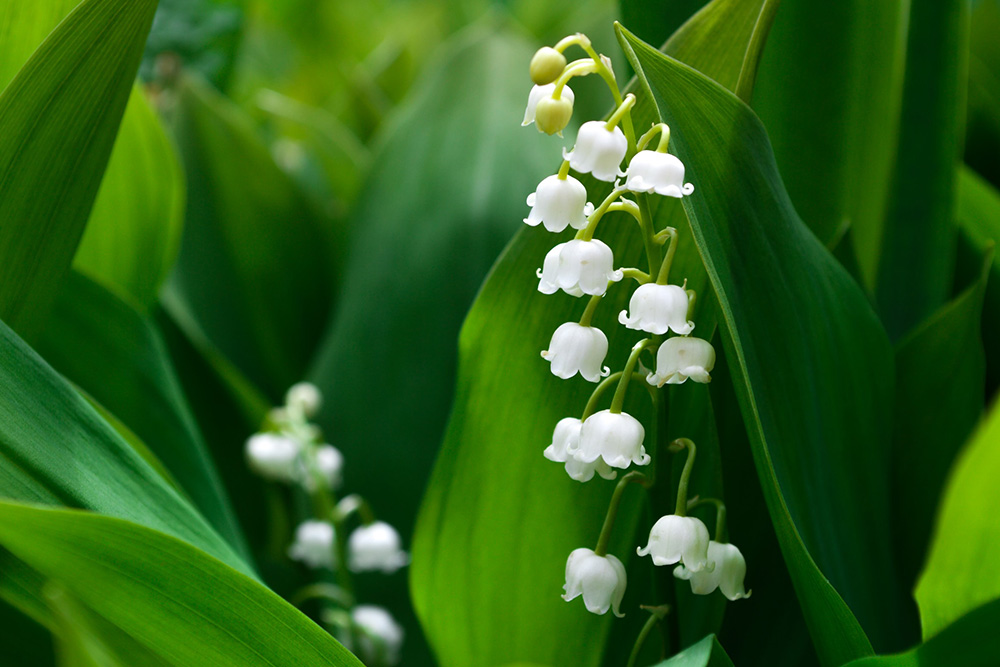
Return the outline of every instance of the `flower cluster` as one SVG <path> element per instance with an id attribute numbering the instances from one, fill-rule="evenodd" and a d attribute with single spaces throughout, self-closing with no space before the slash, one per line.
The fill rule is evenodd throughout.
<path id="1" fill-rule="evenodd" d="M 263 478 L 288 485 L 308 495 L 315 515 L 298 524 L 293 541 L 287 552 L 289 557 L 313 569 L 338 573 L 338 585 L 324 584 L 323 597 L 337 602 L 337 609 L 324 609 L 324 618 L 345 645 L 353 646 L 368 664 L 396 664 L 404 632 L 385 609 L 368 605 L 356 605 L 353 599 L 351 573 L 378 571 L 389 574 L 406 565 L 409 559 L 398 532 L 387 523 L 377 520 L 368 503 L 361 496 L 349 495 L 336 502 L 335 495 L 342 483 L 344 457 L 333 445 L 323 443 L 319 428 L 308 421 L 319 411 L 322 398 L 318 389 L 310 383 L 298 383 L 287 392 L 285 405 L 270 411 L 265 429 L 249 437 L 245 450 L 249 467 Z M 344 541 L 349 520 L 356 512 L 361 522 Z"/>
<path id="2" fill-rule="evenodd" d="M 573 297 L 589 297 L 580 319 L 558 325 L 542 355 L 554 376 L 567 380 L 577 375 L 597 385 L 580 418 L 566 417 L 556 423 L 551 442 L 544 452 L 545 459 L 563 464 L 571 479 L 584 483 L 597 476 L 615 480 L 619 471 L 650 464 L 653 446 L 647 453 L 644 424 L 623 410 L 627 388 L 635 381 L 659 388 L 666 384 L 708 383 L 715 363 L 715 350 L 709 341 L 692 336 L 694 292 L 669 280 L 679 235 L 674 228 L 655 229 L 647 197 L 658 196 L 680 199 L 694 193 L 694 185 L 685 182 L 685 166 L 677 156 L 668 153 L 670 128 L 659 122 L 636 141 L 631 116 L 635 95 L 621 95 L 608 57 L 596 54 L 587 38 L 579 33 L 538 51 L 529 66 L 533 82 L 523 124 L 535 124 L 539 131 L 560 136 L 572 118 L 574 95 L 567 84 L 573 77 L 597 74 L 607 82 L 617 106 L 608 119 L 582 123 L 571 151 L 563 148 L 563 162 L 558 172 L 543 179 L 527 200 L 530 210 L 523 222 L 556 233 L 576 229 L 573 239 L 557 243 L 547 252 L 537 273 L 539 293 L 550 295 L 561 291 Z M 689 451 L 675 512 L 662 518 L 653 526 L 647 546 L 638 550 L 639 555 L 651 555 L 654 565 L 676 565 L 675 577 L 690 581 L 693 593 L 706 594 L 719 588 L 732 600 L 743 596 L 744 559 L 737 548 L 722 541 L 724 513 L 717 522 L 717 541 L 710 541 L 707 526 L 698 518 L 687 516 L 686 484 L 694 458 L 694 443 L 682 439 L 673 449 Z M 622 490 L 629 481 L 652 482 L 634 469 L 622 478 L 613 497 L 608 519 L 595 549 L 579 548 L 571 553 L 566 564 L 565 600 L 582 596 L 587 610 L 600 615 L 612 610 L 617 616 L 626 585 L 626 570 L 619 559 L 607 553 L 608 538 Z M 591 322 L 608 290 L 634 281 L 638 285 L 617 320 L 623 327 L 650 335 L 634 344 L 623 370 L 613 374 L 605 362 L 609 352 L 609 336 Z M 594 236 L 604 216 L 621 212 L 634 218 L 646 252 L 647 270 L 616 266 L 614 249 Z M 588 201 L 587 187 L 572 172 L 614 185 L 598 206 Z M 573 44 L 582 48 L 589 57 L 568 63 L 563 52 Z M 635 371 L 643 353 L 655 362 L 650 372 Z M 616 386 L 609 407 L 598 410 L 603 395 L 608 387 Z M 659 136 L 655 148 L 646 148 Z"/>

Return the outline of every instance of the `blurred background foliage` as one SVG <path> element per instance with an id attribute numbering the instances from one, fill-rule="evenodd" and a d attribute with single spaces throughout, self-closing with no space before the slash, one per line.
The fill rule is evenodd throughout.
<path id="1" fill-rule="evenodd" d="M 284 558 L 302 497 L 265 484 L 246 470 L 242 447 L 289 385 L 304 378 L 317 383 L 327 399 L 318 421 L 346 458 L 345 492 L 363 493 L 411 545 L 419 506 L 448 422 L 456 380 L 459 330 L 489 270 L 522 225 L 524 198 L 557 164 L 560 141 L 519 126 L 528 89 L 527 64 L 534 49 L 580 30 L 614 58 L 619 82 L 632 76 L 611 29 L 615 18 L 657 47 L 706 3 L 699 0 L 589 0 L 578 2 L 417 0 L 160 0 L 124 120 L 68 277 L 56 285 L 33 327 L 12 326 L 184 495 L 275 592 L 288 596 L 313 576 Z M 896 349 L 896 430 L 886 448 L 914 461 L 893 484 L 895 527 L 912 552 L 901 566 L 902 590 L 911 591 L 923 564 L 947 471 L 1000 387 L 1000 262 L 983 257 L 1000 226 L 1000 2 L 848 1 L 820 6 L 810 0 L 783 0 L 764 50 L 751 105 L 766 126 L 783 182 L 802 220 L 851 272 L 879 312 Z M 715 631 L 735 664 L 810 664 L 817 661 L 757 482 L 733 383 L 723 379 L 696 403 L 716 415 L 719 433 L 706 428 L 694 406 L 675 407 L 724 452 L 706 469 L 741 502 L 731 509 L 732 525 L 756 571 L 755 598 L 726 612 L 680 598 L 697 620 L 671 631 L 686 646 Z M 17 0 L 0 0 L 0 89 L 6 86 L 42 40 L 78 2 L 54 2 L 25 30 Z M 387 606 L 406 626 L 403 665 L 433 664 L 431 650 L 412 608 L 405 573 L 359 577 L 360 599 Z M 32 621 L 3 605 L 0 622 L 31 642 L 4 642 L 0 654 L 11 664 L 48 664 L 55 659 L 48 636 Z M 597 80 L 579 82 L 574 123 L 605 114 L 608 101 Z M 911 602 L 904 594 L 905 619 L 879 649 L 904 649 L 920 639 Z M 595 646 L 628 646 L 642 618 L 594 634 Z M 950 377 L 953 402 L 940 406 L 928 377 Z M 605 664 L 620 665 L 627 650 L 609 651 Z M 973 461 L 988 458 L 980 435 Z M 930 599 L 937 590 L 933 577 L 922 589 Z M 488 329 L 494 310 L 475 320 Z M 957 555 L 934 552 L 943 564 Z"/>

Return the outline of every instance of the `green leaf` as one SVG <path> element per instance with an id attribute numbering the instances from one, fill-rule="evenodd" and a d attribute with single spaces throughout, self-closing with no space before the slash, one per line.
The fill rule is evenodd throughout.
<path id="1" fill-rule="evenodd" d="M 1000 561 L 1000 526 L 992 509 L 1000 504 L 1000 487 L 996 483 L 996 472 L 1000 465 L 1000 408 L 995 404 L 985 422 L 981 425 L 952 468 L 939 508 L 929 556 L 915 590 L 925 640 L 935 636 L 951 623 L 981 604 L 1000 597 L 1000 571 L 988 564 Z"/>
<path id="2" fill-rule="evenodd" d="M 937 504 L 950 466 L 980 419 L 984 404 L 985 360 L 981 335 L 981 316 L 991 257 L 987 258 L 981 278 L 900 342 L 896 349 L 896 394 L 894 415 L 892 483 L 894 543 L 901 586 L 912 589 L 925 558 Z M 948 369 L 948 391 L 942 391 L 941 379 L 935 368 Z"/>
<path id="3" fill-rule="evenodd" d="M 242 534 L 182 391 L 160 335 L 155 326 L 128 304 L 86 277 L 72 272 L 63 284 L 52 311 L 50 322 L 36 348 L 48 362 L 126 424 L 158 457 L 212 525 L 238 550 L 244 548 Z"/>
<path id="4" fill-rule="evenodd" d="M 753 105 L 768 131 L 783 182 L 803 221 L 827 244 L 839 237 L 847 226 L 852 230 L 863 272 L 870 286 L 874 286 L 879 244 L 896 149 L 903 81 L 902 56 L 905 52 L 907 0 L 843 0 L 832 3 L 818 3 L 813 0 L 782 0 L 760 67 Z"/>
<path id="5" fill-rule="evenodd" d="M 897 339 L 926 318 L 947 299 L 952 283 L 954 252 L 953 210 L 956 173 L 961 157 L 968 58 L 969 8 L 968 0 L 914 0 L 910 5 L 906 73 L 898 150 L 882 242 L 876 294 L 880 313 L 891 338 Z"/>
<path id="6" fill-rule="evenodd" d="M 892 370 L 888 340 L 859 287 L 800 220 L 783 189 L 763 126 L 750 109 L 728 91 L 622 31 L 623 44 L 639 75 L 648 81 L 663 121 L 673 128 L 672 148 L 685 164 L 698 193 L 682 200 L 720 305 L 726 350 L 768 506 L 820 658 L 831 665 L 872 651 L 852 608 L 879 645 L 898 643 L 887 516 L 878 511 L 889 504 L 885 487 L 887 434 L 883 417 L 891 406 Z"/>
<path id="7" fill-rule="evenodd" d="M 0 184 L 0 219 L 4 220 L 0 241 L 0 318 L 27 334 L 38 328 L 61 280 L 69 266 L 90 211 L 122 117 L 156 5 L 156 0 L 86 0 L 54 31 L 0 95 Z"/>
<path id="8" fill-rule="evenodd" d="M 613 486 L 598 480 L 582 485 L 569 479 L 560 465 L 546 461 L 541 455 L 559 418 L 580 414 L 593 386 L 581 380 L 563 381 L 553 377 L 538 356 L 559 324 L 579 317 L 582 305 L 568 296 L 538 296 L 536 272 L 547 250 L 567 234 L 555 238 L 543 229 L 521 229 L 487 278 L 462 328 L 459 343 L 459 369 L 454 404 L 445 437 L 418 520 L 410 577 L 414 604 L 443 666 L 522 661 L 586 666 L 599 664 L 608 637 L 609 619 L 597 617 L 559 599 L 566 557 L 572 549 L 595 543 Z M 617 325 L 617 313 L 627 305 L 628 293 L 617 289 L 602 302 L 593 322 L 608 333 L 611 352 L 606 364 L 619 368 L 637 335 Z M 630 489 L 620 510 L 610 551 L 627 561 L 634 548 L 641 506 L 639 489 Z M 642 244 L 626 223 L 601 227 L 599 237 L 616 249 L 616 263 L 627 266 L 639 266 Z M 728 70 L 730 62 L 744 63 L 748 44 L 729 37 L 727 47 L 700 62 L 707 71 Z M 630 392 L 627 410 L 647 423 L 647 438 L 653 450 L 658 430 L 645 393 L 637 387 Z M 678 273 L 692 268 L 694 283 L 705 275 L 689 237 L 674 263 Z M 634 113 L 636 127 L 645 127 L 655 119 L 648 96 L 641 96 Z M 637 587 L 628 591 L 624 607 L 632 615 L 638 602 L 646 603 L 649 590 Z M 655 212 L 659 221 L 679 213 L 668 201 Z M 733 3 L 722 2 L 717 11 L 733 11 Z M 588 180 L 592 199 L 601 192 Z M 516 124 L 520 110 L 508 122 Z"/>
<path id="9" fill-rule="evenodd" d="M 0 324 L 0 346 L 5 360 L 0 369 L 0 497 L 23 501 L 84 508 L 144 524 L 186 540 L 247 574 L 251 574 L 250 568 L 187 501 L 181 498 L 94 410 L 73 388 L 5 325 Z"/>
<path id="10" fill-rule="evenodd" d="M 98 620 L 96 641 L 101 641 L 100 626 L 109 623 L 164 663 L 184 667 L 262 664 L 285 665 L 361 665 L 356 659 L 321 628 L 262 585 L 186 543 L 153 530 L 123 520 L 78 511 L 47 509 L 0 501 L 0 543 L 91 610 Z M 127 664 L 143 664 L 133 655 Z"/>
<path id="11" fill-rule="evenodd" d="M 275 402 L 288 387 L 302 378 L 327 321 L 333 286 L 329 229 L 291 178 L 275 164 L 248 117 L 224 97 L 193 77 L 184 77 L 179 84 L 177 108 L 172 123 L 188 179 L 187 215 L 181 250 L 169 286 L 208 339 Z"/>
<path id="12" fill-rule="evenodd" d="M 152 307 L 177 255 L 184 221 L 184 175 L 174 148 L 140 88 L 136 87 L 131 97 L 85 232 L 72 263 L 77 270 L 128 296 L 146 312 Z"/>
<path id="13" fill-rule="evenodd" d="M 733 667 L 733 663 L 714 635 L 709 635 L 702 640 L 660 663 L 655 667 Z"/>
<path id="14" fill-rule="evenodd" d="M 1000 186 L 1000 162 L 996 158 L 1000 150 L 1000 46 L 995 36 L 1000 32 L 1000 4 L 994 0 L 973 2 L 970 37 L 968 96 L 968 109 L 966 121 L 965 162 L 996 186 Z"/>
<path id="15" fill-rule="evenodd" d="M 668 3 L 661 0 L 619 0 L 620 16 L 623 24 L 635 27 L 638 35 L 646 41 L 653 43 L 661 43 L 666 35 L 672 35 L 688 20 L 706 4 L 706 0 L 674 0 Z"/>
<path id="16" fill-rule="evenodd" d="M 1000 639 L 995 629 L 1000 619 L 1000 601 L 994 601 L 972 611 L 944 629 L 941 633 L 905 653 L 891 656 L 870 657 L 850 662 L 843 667 L 951 667 L 956 664 L 965 667 L 993 667 L 1000 652 Z"/>

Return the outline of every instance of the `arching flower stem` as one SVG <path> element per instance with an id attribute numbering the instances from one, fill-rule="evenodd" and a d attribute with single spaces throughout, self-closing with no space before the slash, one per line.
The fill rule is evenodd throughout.
<path id="1" fill-rule="evenodd" d="M 594 552 L 598 556 L 606 556 L 608 547 L 616 518 L 625 488 L 632 482 L 636 482 L 648 488 L 652 482 L 642 473 L 637 471 L 632 471 L 623 476 L 618 482 L 612 496 L 604 522 Z"/>
<path id="2" fill-rule="evenodd" d="M 571 45 L 578 45 L 587 53 L 597 66 L 596 73 L 600 75 L 608 87 L 614 99 L 616 106 L 620 106 L 623 101 L 623 97 L 616 81 L 615 76 L 609 65 L 593 48 L 589 39 L 581 33 L 566 37 L 559 41 L 553 48 L 561 53 Z M 635 144 L 635 135 L 630 115 L 626 115 L 622 122 L 622 129 L 631 146 Z"/>
<path id="3" fill-rule="evenodd" d="M 612 130 L 627 117 L 629 117 L 630 109 L 635 105 L 636 99 L 634 95 L 629 93 L 619 105 L 606 122 L 605 126 L 608 131 Z M 629 144 L 632 145 L 633 140 L 629 139 Z"/>
<path id="4" fill-rule="evenodd" d="M 595 389 L 587 403 L 581 416 L 580 420 L 584 421 L 597 410 L 597 407 L 601 398 L 610 386 L 620 381 L 624 374 L 622 371 L 618 371 L 601 381 Z M 644 385 L 648 387 L 643 374 L 639 373 L 633 373 L 630 380 Z"/>
<path id="5" fill-rule="evenodd" d="M 570 163 L 568 160 L 564 160 L 557 174 L 557 175 L 560 180 L 566 180 L 568 176 L 570 169 Z"/>
<path id="6" fill-rule="evenodd" d="M 684 438 L 680 438 L 670 443 L 668 450 L 674 453 L 687 449 L 688 453 L 686 461 L 681 473 L 677 491 L 677 498 L 674 514 L 682 517 L 686 516 L 687 506 L 687 493 L 690 476 L 692 471 L 696 456 L 696 446 L 690 439 Z"/>
<path id="7" fill-rule="evenodd" d="M 660 132 L 660 139 L 655 152 L 665 153 L 667 151 L 670 135 L 670 127 L 663 123 L 656 124 L 638 140 L 637 147 L 639 151 L 643 150 L 657 132 Z"/>
<path id="8" fill-rule="evenodd" d="M 626 667 L 635 667 L 638 663 L 638 659 L 642 648 L 648 636 L 656 625 L 669 613 L 670 608 L 667 604 L 654 607 L 642 605 L 640 608 L 650 612 L 650 618 L 646 621 L 637 638 L 629 657 Z"/>
<path id="9" fill-rule="evenodd" d="M 666 254 L 658 272 L 655 284 L 664 285 L 668 283 L 670 269 L 675 255 L 678 241 L 677 229 L 668 226 L 663 232 L 669 238 L 669 244 L 667 248 Z"/>
<path id="10" fill-rule="evenodd" d="M 718 543 L 723 544 L 729 541 L 725 538 L 726 518 L 726 507 L 723 501 L 717 498 L 698 498 L 690 500 L 687 507 L 689 511 L 701 505 L 710 504 L 715 504 L 717 512 L 714 541 Z"/>
<path id="11" fill-rule="evenodd" d="M 627 361 L 610 407 L 610 413 L 615 414 L 621 414 L 628 385 L 639 357 L 643 350 L 656 342 L 651 338 L 647 338 L 635 344 Z"/>
<path id="12" fill-rule="evenodd" d="M 589 58 L 572 62 L 566 67 L 561 75 L 555 81 L 555 88 L 552 94 L 553 99 L 560 100 L 563 87 L 568 83 L 571 78 L 579 76 L 585 76 L 596 72 L 598 68 Z"/>
<path id="13" fill-rule="evenodd" d="M 580 326 L 590 326 L 592 318 L 597 308 L 604 295 L 592 295 L 579 321 Z"/>
<path id="14" fill-rule="evenodd" d="M 623 188 L 616 187 L 611 192 L 590 216 L 586 227 L 577 232 L 575 239 L 586 241 L 591 241 L 596 230 L 598 224 L 603 216 L 615 202 L 626 190 Z"/>

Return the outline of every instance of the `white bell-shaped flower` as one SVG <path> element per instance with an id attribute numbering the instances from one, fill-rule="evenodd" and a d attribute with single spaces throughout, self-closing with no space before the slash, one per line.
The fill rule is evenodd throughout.
<path id="1" fill-rule="evenodd" d="M 686 335 L 693 330 L 695 324 L 687 319 L 689 300 L 688 294 L 682 287 L 675 285 L 662 285 L 654 283 L 648 283 L 638 287 L 631 297 L 628 311 L 622 310 L 619 316 L 619 321 L 628 328 L 661 335 L 671 330 L 680 335 Z"/>
<path id="2" fill-rule="evenodd" d="M 604 121 L 590 121 L 581 125 L 573 151 L 564 152 L 564 159 L 569 160 L 571 167 L 579 173 L 591 173 L 596 179 L 608 182 L 613 182 L 622 175 L 620 165 L 627 151 L 628 143 L 621 129 L 616 126 L 608 130 Z"/>
<path id="3" fill-rule="evenodd" d="M 708 560 L 715 563 L 714 569 L 694 572 L 682 564 L 674 569 L 674 576 L 679 579 L 690 581 L 692 592 L 699 595 L 709 595 L 718 588 L 731 601 L 749 597 L 750 593 L 744 590 L 744 581 L 746 570 L 746 562 L 740 550 L 732 544 L 717 542 L 713 540 L 708 545 Z"/>
<path id="4" fill-rule="evenodd" d="M 661 517 L 651 529 L 647 546 L 638 548 L 637 552 L 639 556 L 651 555 L 654 565 L 658 566 L 674 564 L 680 562 L 691 572 L 699 572 L 714 568 L 714 563 L 708 558 L 709 534 L 703 522 L 695 517 L 681 516 L 672 514 Z"/>
<path id="5" fill-rule="evenodd" d="M 629 190 L 635 192 L 656 193 L 661 195 L 679 198 L 691 194 L 694 190 L 694 186 L 690 183 L 684 184 L 685 168 L 681 160 L 672 154 L 648 150 L 644 150 L 637 153 L 630 162 L 626 172 L 626 180 L 625 187 Z"/>
<path id="6" fill-rule="evenodd" d="M 549 349 L 541 352 L 541 356 L 550 363 L 551 372 L 559 378 L 568 379 L 579 373 L 583 378 L 591 382 L 596 382 L 610 374 L 610 369 L 602 365 L 608 350 L 608 341 L 606 335 L 599 328 L 581 325 L 575 322 L 568 322 L 559 326 L 553 334 L 549 345 Z"/>
<path id="7" fill-rule="evenodd" d="M 361 631 L 358 640 L 359 652 L 367 664 L 379 664 L 394 665 L 399 662 L 399 655 L 404 639 L 404 630 L 384 608 L 372 605 L 358 605 L 351 610 L 351 618 L 353 622 Z"/>
<path id="8" fill-rule="evenodd" d="M 534 85 L 530 92 L 522 126 L 532 125 L 535 121 L 536 109 L 540 101 L 544 98 L 552 96 L 555 90 L 555 82 L 543 85 Z M 564 86 L 560 94 L 560 99 L 566 100 L 572 105 L 575 100 L 575 95 L 569 86 Z"/>
<path id="9" fill-rule="evenodd" d="M 626 469 L 630 464 L 645 465 L 649 463 L 650 457 L 643 446 L 644 428 L 638 420 L 626 413 L 613 413 L 608 410 L 602 410 L 588 417 L 583 423 L 578 447 L 568 449 L 575 459 L 589 464 L 601 458 L 608 466 Z"/>
<path id="10" fill-rule="evenodd" d="M 327 481 L 329 482 L 330 488 L 335 489 L 339 487 L 342 481 L 342 475 L 344 462 L 344 458 L 340 451 L 332 445 L 325 444 L 316 449 L 316 463 L 317 467 Z"/>
<path id="11" fill-rule="evenodd" d="M 657 351 L 656 362 L 656 371 L 646 376 L 649 384 L 659 387 L 665 384 L 682 384 L 688 379 L 698 383 L 707 383 L 711 381 L 710 373 L 713 369 L 716 359 L 716 354 L 712 345 L 703 339 L 688 337 L 671 337 L 662 343 Z"/>
<path id="12" fill-rule="evenodd" d="M 291 409 L 300 411 L 302 415 L 308 418 L 314 416 L 318 411 L 322 403 L 322 397 L 320 391 L 314 384 L 306 382 L 301 382 L 294 385 L 287 391 L 285 401 L 287 406 Z"/>
<path id="13" fill-rule="evenodd" d="M 302 523 L 297 527 L 294 543 L 289 547 L 288 554 L 290 558 L 300 561 L 313 568 L 327 567 L 331 569 L 335 566 L 334 551 L 335 532 L 332 525 L 326 522 L 313 520 L 309 520 Z"/>
<path id="14" fill-rule="evenodd" d="M 554 430 L 552 443 L 544 450 L 543 454 L 548 460 L 565 464 L 565 469 L 568 475 L 576 481 L 585 482 L 593 478 L 595 472 L 605 479 L 615 479 L 617 475 L 602 459 L 598 458 L 591 462 L 584 462 L 577 459 L 570 452 L 579 449 L 579 440 L 583 422 L 576 418 L 564 418 L 558 422 Z"/>
<path id="15" fill-rule="evenodd" d="M 348 542 L 349 564 L 351 570 L 356 572 L 378 570 L 388 574 L 394 572 L 408 563 L 408 555 L 401 549 L 401 539 L 397 531 L 386 522 L 376 521 L 370 524 L 358 527 L 351 535 Z"/>
<path id="16" fill-rule="evenodd" d="M 532 208 L 524 222 L 532 227 L 542 223 L 549 232 L 561 232 L 569 226 L 575 229 L 583 229 L 587 224 L 587 219 L 594 211 L 593 204 L 586 201 L 587 195 L 586 189 L 580 181 L 570 176 L 563 179 L 557 174 L 543 179 L 534 192 L 527 196 L 527 204 Z"/>
<path id="17" fill-rule="evenodd" d="M 258 474 L 267 479 L 285 482 L 293 482 L 297 480 L 299 469 L 299 456 L 301 449 L 301 444 L 295 439 L 275 433 L 258 433 L 250 437 L 246 444 L 246 455 L 250 468 Z"/>
<path id="18" fill-rule="evenodd" d="M 581 595 L 588 612 L 604 615 L 610 608 L 617 617 L 625 616 L 619 610 L 627 585 L 626 571 L 620 560 L 613 555 L 599 556 L 593 550 L 586 548 L 578 548 L 571 552 L 567 560 L 563 600 L 570 601 Z"/>
<path id="19" fill-rule="evenodd" d="M 568 294 L 578 297 L 585 295 L 605 295 L 608 283 L 620 281 L 623 276 L 622 270 L 613 270 L 614 257 L 611 248 L 598 239 L 587 241 L 575 239 L 558 245 L 548 252 L 543 262 L 543 268 L 535 272 L 539 280 L 538 290 L 544 294 L 551 294 L 561 289 Z"/>

